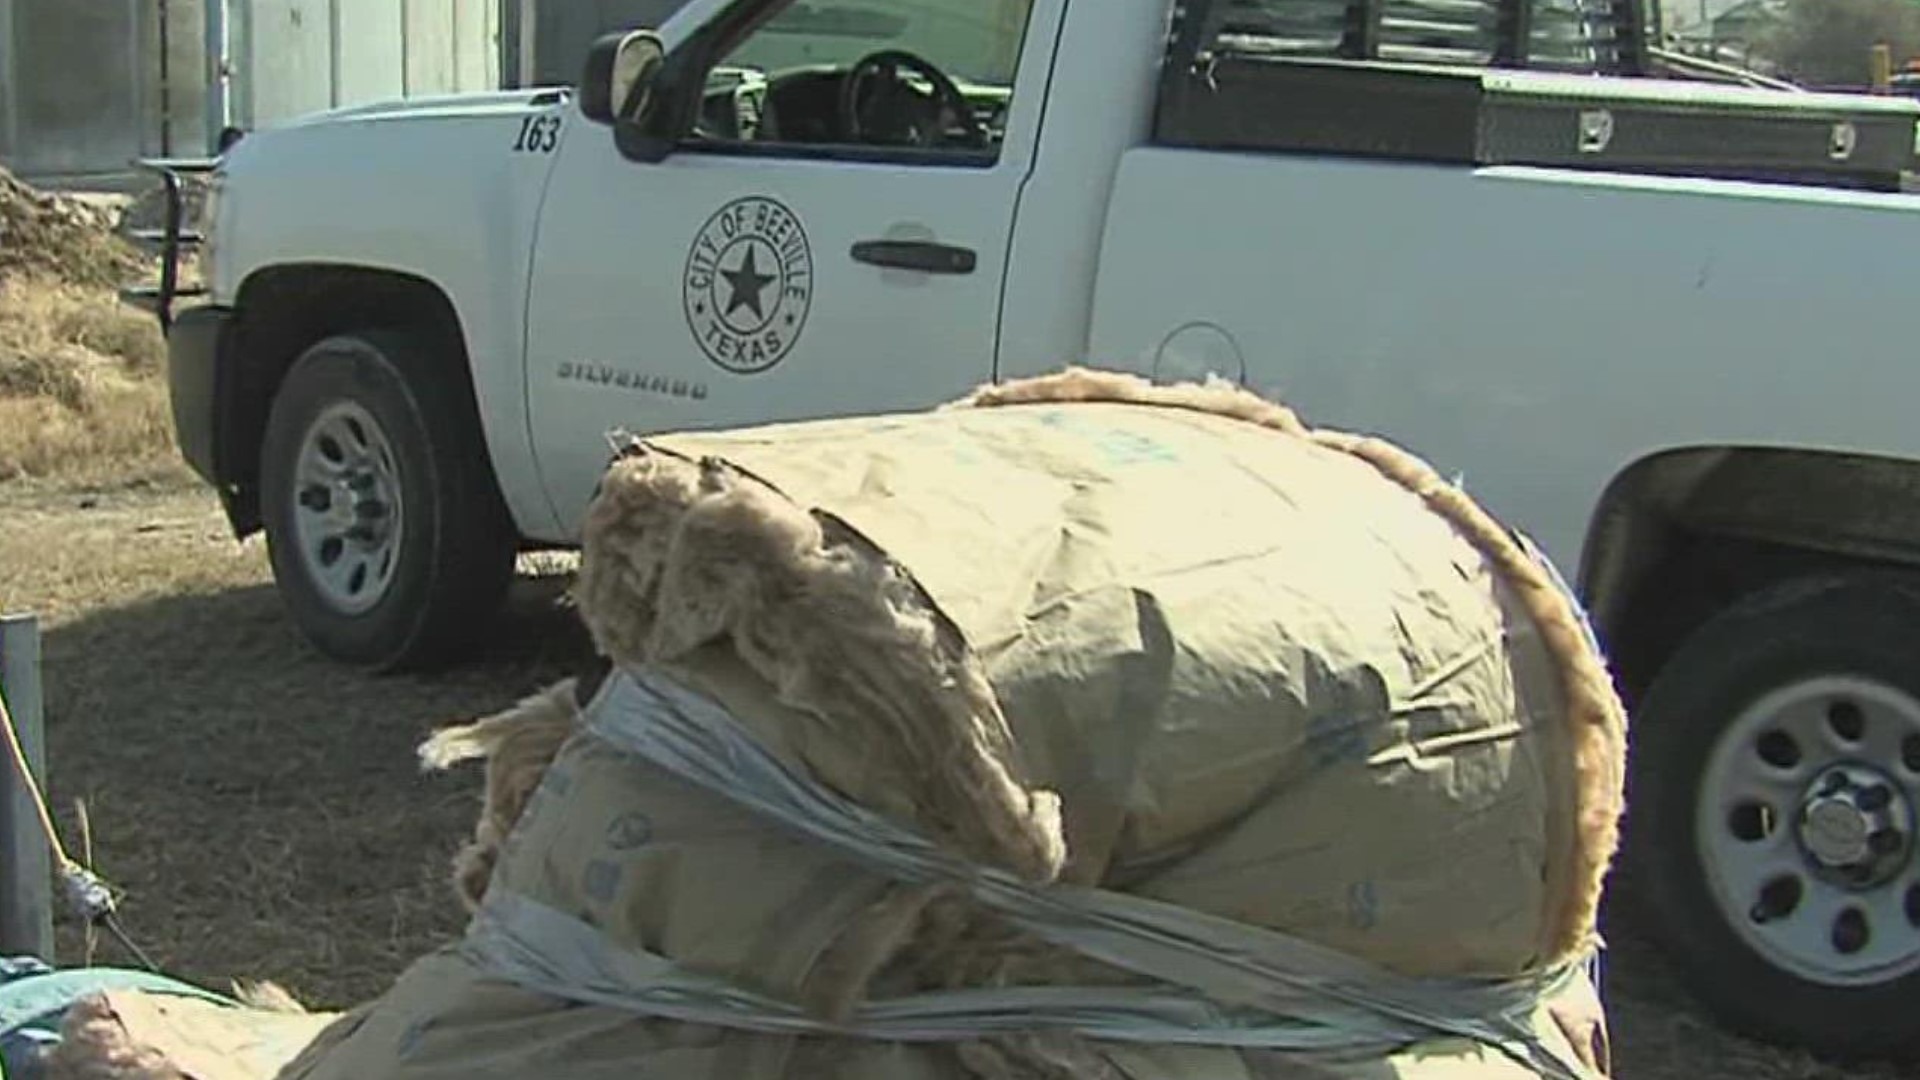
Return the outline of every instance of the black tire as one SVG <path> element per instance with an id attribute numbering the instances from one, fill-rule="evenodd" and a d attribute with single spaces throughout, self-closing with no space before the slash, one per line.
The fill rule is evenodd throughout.
<path id="1" fill-rule="evenodd" d="M 291 620 L 322 653 L 344 663 L 381 672 L 422 669 L 457 659 L 497 614 L 513 575 L 517 538 L 488 466 L 489 459 L 469 402 L 445 387 L 445 365 L 435 363 L 425 338 L 394 330 L 371 330 L 327 338 L 309 347 L 293 364 L 273 401 L 262 446 L 260 499 L 273 572 Z M 363 409 L 378 425 L 389 449 L 401 527 L 391 552 L 389 580 L 377 601 L 364 610 L 348 610 L 330 598 L 301 552 L 296 520 L 298 462 L 309 429 L 324 415 L 342 406 Z"/>
<path id="2" fill-rule="evenodd" d="M 1694 827 L 1712 753 L 1742 710 L 1768 692 L 1825 676 L 1861 677 L 1920 700 L 1920 586 L 1905 577 L 1862 575 L 1799 580 L 1769 588 L 1712 617 L 1688 637 L 1662 669 L 1634 715 L 1624 868 L 1639 920 L 1669 955 L 1674 973 L 1723 1023 L 1759 1040 L 1793 1044 L 1826 1057 L 1847 1060 L 1904 1056 L 1920 1048 L 1920 1026 L 1913 1023 L 1914 1003 L 1920 1000 L 1920 971 L 1852 985 L 1810 978 L 1771 958 L 1736 932 L 1731 920 L 1754 917 L 1717 900 Z M 1898 760 L 1879 764 L 1914 798 L 1914 774 Z M 1907 921 L 1877 931 L 1920 935 L 1909 914 Z M 1797 833 L 1793 857 L 1813 867 Z M 1794 828 L 1790 805 L 1776 827 Z M 1822 753 L 1808 759 L 1820 763 L 1837 760 Z M 1906 860 L 1917 858 L 1909 838 Z"/>

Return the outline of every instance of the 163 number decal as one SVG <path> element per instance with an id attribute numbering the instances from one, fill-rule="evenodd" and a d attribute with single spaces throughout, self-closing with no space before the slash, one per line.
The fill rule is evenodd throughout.
<path id="1" fill-rule="evenodd" d="M 559 134 L 562 127 L 562 118 L 558 115 L 531 115 L 522 118 L 518 134 L 512 146 L 513 152 L 536 153 L 550 153 L 557 147 Z"/>

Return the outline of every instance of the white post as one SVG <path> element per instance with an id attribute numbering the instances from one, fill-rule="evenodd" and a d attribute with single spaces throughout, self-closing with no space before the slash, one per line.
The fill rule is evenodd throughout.
<path id="1" fill-rule="evenodd" d="M 15 62 L 13 0 L 0 0 L 0 94 L 4 107 L 0 107 L 0 149 L 9 159 L 20 153 L 17 137 L 18 96 L 22 89 L 17 66 Z"/>
<path id="2" fill-rule="evenodd" d="M 41 827 L 38 808 L 10 753 L 0 754 L 0 955 L 30 955 L 50 964 L 54 962 L 52 857 Z M 40 681 L 40 637 L 37 619 L 31 615 L 0 616 L 0 689 L 36 783 L 45 791 L 44 717 Z"/>
<path id="3" fill-rule="evenodd" d="M 329 63 L 328 88 L 329 108 L 337 108 L 342 104 L 341 91 L 344 65 L 342 55 L 343 41 L 340 0 L 328 0 L 328 50 Z"/>
<path id="4" fill-rule="evenodd" d="M 517 74 L 517 85 L 521 90 L 533 87 L 537 76 L 536 37 L 537 0 L 519 0 Z"/>
<path id="5" fill-rule="evenodd" d="M 411 0 L 399 0 L 401 31 L 400 29 L 402 98 L 411 97 L 413 84 L 411 60 L 413 43 L 412 38 Z"/>
<path id="6" fill-rule="evenodd" d="M 232 79 L 232 64 L 230 44 L 228 0 L 205 0 L 204 10 L 205 50 L 208 72 L 206 102 L 206 133 L 209 153 L 216 149 L 220 133 L 232 123 L 231 93 Z"/>

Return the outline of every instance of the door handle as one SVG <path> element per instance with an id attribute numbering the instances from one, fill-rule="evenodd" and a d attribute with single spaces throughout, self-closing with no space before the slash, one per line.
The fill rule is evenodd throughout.
<path id="1" fill-rule="evenodd" d="M 866 240 L 853 243 L 851 255 L 854 260 L 878 266 L 908 269 L 937 274 L 971 274 L 977 266 L 977 254 L 973 249 L 924 241 Z"/>

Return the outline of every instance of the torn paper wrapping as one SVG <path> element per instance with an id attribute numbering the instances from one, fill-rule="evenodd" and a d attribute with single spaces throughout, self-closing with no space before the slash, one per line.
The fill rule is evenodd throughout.
<path id="1" fill-rule="evenodd" d="M 269 1080 L 336 1019 L 339 1014 L 287 1011 L 223 1003 L 175 993 L 127 988 L 110 990 L 79 1000 L 66 1016 L 61 1043 L 54 1047 L 44 1065 L 45 1080 Z"/>
<path id="2" fill-rule="evenodd" d="M 795 505 L 830 514 L 906 570 L 962 635 L 986 677 L 1005 723 L 1028 789 L 1060 795 L 1070 881 L 1124 881 L 1128 890 L 1310 937 L 1412 974 L 1514 974 L 1550 953 L 1551 891 L 1574 851 L 1571 768 L 1555 675 L 1532 628 L 1480 554 L 1418 499 L 1352 457 L 1240 422 L 1182 410 L 1086 404 L 958 411 L 656 440 L 650 445 L 691 462 L 713 457 L 768 485 Z M 854 794 L 929 782 L 914 761 L 885 761 L 846 707 L 827 701 L 802 720 L 768 715 L 755 729 L 786 742 L 815 774 Z M 595 567 L 583 567 L 583 612 L 595 627 L 628 624 L 632 596 L 595 594 Z M 723 559 L 703 536 L 688 576 Z M 639 465 L 620 465 L 607 480 L 612 493 Z M 900 773 L 870 780 L 877 760 Z"/>
<path id="3" fill-rule="evenodd" d="M 1397 977 L 1515 979 L 1568 961 L 1586 946 L 1618 801 L 1618 703 L 1594 688 L 1597 658 L 1570 653 L 1571 622 L 1517 553 L 1433 509 L 1458 495 L 1391 479 L 1353 446 L 1195 408 L 1094 401 L 962 409 L 650 440 L 610 470 L 590 517 L 579 602 L 599 645 L 625 669 L 665 671 L 711 701 L 793 773 L 1026 888 L 1090 886 L 1326 946 Z M 499 858 L 490 887 L 598 935 L 576 960 L 639 980 L 691 978 L 821 1020 L 844 1019 L 875 1000 L 977 987 L 1151 988 L 1156 979 L 1037 937 L 950 889 L 894 879 L 586 733 L 562 750 Z M 698 1023 L 606 1016 L 607 1003 L 560 1009 L 556 994 L 501 990 L 497 1015 L 473 998 L 478 929 L 458 956 L 429 959 L 287 1078 L 513 1076 L 524 1057 L 481 1068 L 467 1039 L 438 1045 L 392 1033 L 501 1024 L 568 1055 L 542 1075 L 599 1076 L 572 1048 L 604 1036 L 644 1069 L 661 1053 L 693 1054 L 673 1075 L 789 1076 L 807 1054 L 838 1045 L 832 1076 L 1274 1076 L 1291 1051 L 989 1037 L 923 1046 L 809 1035 L 717 1033 Z M 1602 1030 L 1575 979 L 1520 1022 L 1578 1058 Z M 1375 1052 L 1348 1075 L 1418 1075 L 1488 1054 L 1485 1044 L 1440 1040 L 1398 1059 Z M 1484 1075 L 1526 1069 L 1498 1051 Z"/>
<path id="4" fill-rule="evenodd" d="M 637 1016 L 621 1007 L 571 1001 L 499 981 L 450 946 L 413 963 L 386 994 L 332 1025 L 280 1074 L 280 1080 L 521 1080 L 532 1076 L 560 1080 L 628 1080 L 657 1077 L 675 1080 L 960 1080 L 1037 1075 L 1004 1058 L 994 1071 L 996 1043 L 928 1044 L 845 1038 L 799 1038 Z M 1098 1077 L 1134 1080 L 1535 1080 L 1538 1074 L 1496 1050 L 1467 1039 L 1433 1038 L 1385 1054 L 1307 1058 L 1285 1052 L 1183 1045 L 1101 1044 L 1095 1069 L 1051 1073 L 1065 1080 Z M 1554 1019 L 1554 1010 L 1578 1011 L 1584 1003 L 1576 987 L 1568 987 L 1529 1018 L 1542 1040 L 1573 1051 Z"/>

